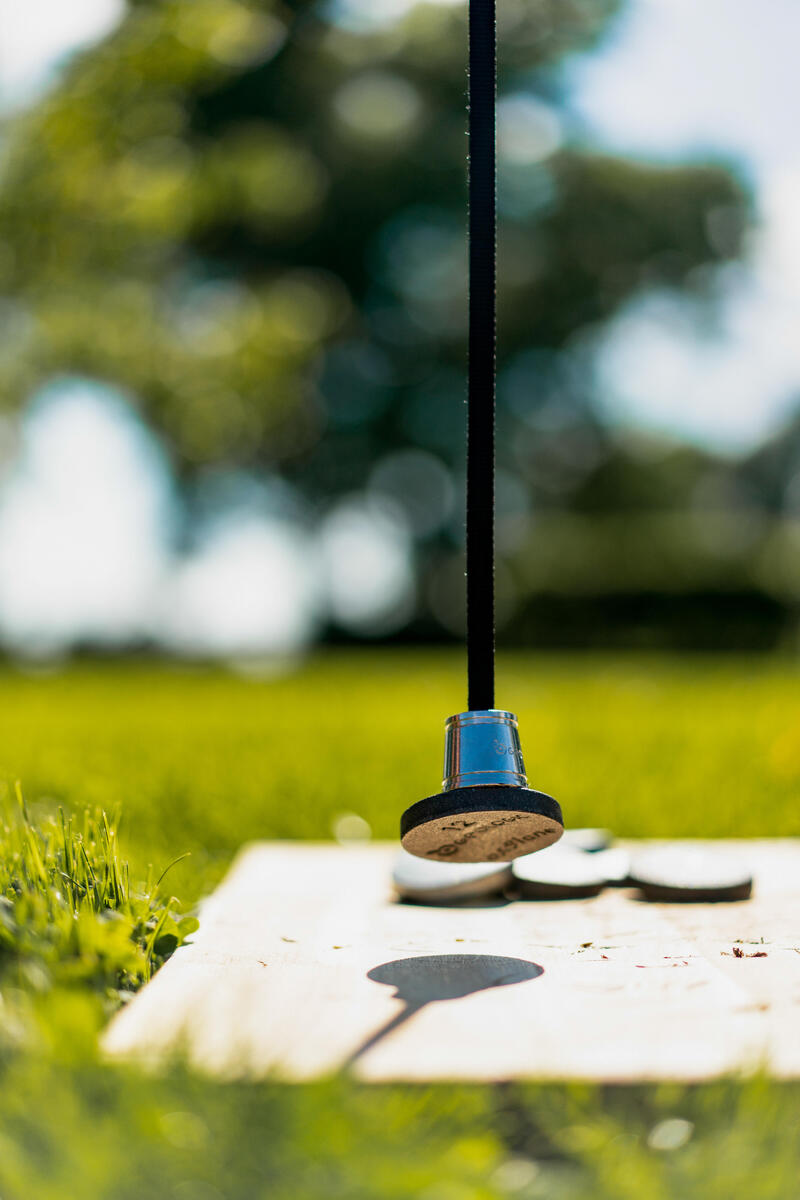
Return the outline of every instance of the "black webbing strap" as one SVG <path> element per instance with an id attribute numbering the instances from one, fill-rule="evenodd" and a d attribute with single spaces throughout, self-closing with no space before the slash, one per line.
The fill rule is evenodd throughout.
<path id="1" fill-rule="evenodd" d="M 469 0 L 469 359 L 468 382 L 466 531 L 468 699 L 469 710 L 494 708 L 494 506 L 495 442 L 496 278 L 496 25 L 495 0 Z"/>

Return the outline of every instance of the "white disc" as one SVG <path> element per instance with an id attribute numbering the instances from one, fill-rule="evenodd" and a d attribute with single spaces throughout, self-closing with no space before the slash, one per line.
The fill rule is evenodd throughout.
<path id="1" fill-rule="evenodd" d="M 568 845 L 557 844 L 534 854 L 524 856 L 514 861 L 512 867 L 514 878 L 525 883 L 544 884 L 561 888 L 581 888 L 602 887 L 606 881 L 606 875 L 601 860 L 606 852 L 588 853 Z"/>
<path id="2" fill-rule="evenodd" d="M 433 902 L 454 899 L 472 899 L 501 893 L 504 887 L 511 879 L 511 863 L 452 863 L 420 858 L 401 849 L 398 853 L 393 866 L 392 879 L 398 895 L 404 899 Z"/>
<path id="3" fill-rule="evenodd" d="M 685 893 L 689 896 L 708 894 L 709 898 L 725 898 L 726 894 L 745 891 L 752 882 L 751 874 L 740 860 L 722 857 L 696 848 L 686 849 L 676 845 L 655 848 L 635 854 L 631 867 L 631 881 L 645 889 L 649 888 L 666 889 L 676 894 Z"/>
<path id="4" fill-rule="evenodd" d="M 607 849 L 612 844 L 613 836 L 609 830 L 598 828 L 575 828 L 566 830 L 561 838 L 562 843 L 586 852 L 596 852 Z"/>

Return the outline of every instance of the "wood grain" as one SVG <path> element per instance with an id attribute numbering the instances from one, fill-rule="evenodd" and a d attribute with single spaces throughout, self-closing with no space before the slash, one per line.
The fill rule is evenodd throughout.
<path id="1" fill-rule="evenodd" d="M 224 1076 L 273 1074 L 293 1081 L 347 1068 L 364 1080 L 490 1080 L 525 1078 L 636 1080 L 702 1080 L 725 1073 L 765 1068 L 778 1077 L 800 1077 L 800 840 L 684 843 L 747 862 L 756 877 L 752 900 L 728 905 L 667 905 L 642 902 L 629 890 L 609 890 L 594 899 L 556 902 L 491 902 L 475 907 L 424 907 L 395 903 L 390 891 L 393 844 L 348 847 L 303 843 L 257 843 L 243 849 L 225 881 L 202 908 L 200 932 L 111 1023 L 105 1038 L 106 1052 L 155 1062 L 181 1051 L 198 1067 Z"/>

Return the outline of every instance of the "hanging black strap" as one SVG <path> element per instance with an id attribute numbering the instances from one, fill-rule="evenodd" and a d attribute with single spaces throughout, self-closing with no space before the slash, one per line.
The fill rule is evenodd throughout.
<path id="1" fill-rule="evenodd" d="M 495 442 L 496 278 L 496 27 L 495 0 L 469 0 L 469 362 L 468 385 L 466 533 L 468 706 L 470 710 L 494 708 L 494 508 Z"/>

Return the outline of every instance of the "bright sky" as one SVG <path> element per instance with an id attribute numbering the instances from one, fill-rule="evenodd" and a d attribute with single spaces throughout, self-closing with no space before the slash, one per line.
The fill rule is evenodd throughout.
<path id="1" fill-rule="evenodd" d="M 115 26 L 124 11 L 124 0 L 0 0 L 0 103 L 6 106 L 26 101 L 42 88 L 63 55 L 101 37 Z"/>
<path id="2" fill-rule="evenodd" d="M 631 0 L 600 53 L 583 59 L 574 75 L 576 108 L 596 134 L 632 153 L 682 155 L 707 148 L 745 155 L 752 162 L 772 167 L 797 163 L 796 105 L 797 93 L 797 46 L 800 35 L 800 6 L 793 0 L 689 0 Z"/>
<path id="3" fill-rule="evenodd" d="M 745 447 L 774 430 L 795 406 L 800 392 L 800 156 L 796 117 L 798 98 L 797 48 L 800 43 L 800 3 L 790 0 L 633 0 L 601 53 L 576 64 L 570 76 L 574 110 L 595 140 L 626 153 L 673 159 L 710 152 L 740 160 L 754 184 L 762 225 L 751 243 L 747 269 L 733 273 L 716 340 L 694 327 L 691 314 L 668 297 L 652 297 L 621 314 L 599 359 L 606 407 L 613 416 L 730 450 Z"/>

